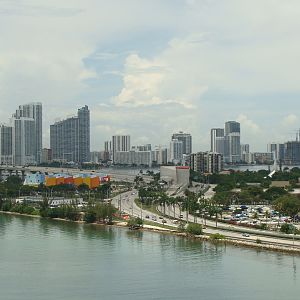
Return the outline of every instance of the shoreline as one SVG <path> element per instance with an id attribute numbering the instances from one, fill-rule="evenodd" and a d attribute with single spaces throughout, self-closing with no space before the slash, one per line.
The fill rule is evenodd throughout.
<path id="1" fill-rule="evenodd" d="M 208 235 L 199 235 L 195 236 L 182 232 L 165 228 L 163 228 L 150 225 L 145 225 L 136 231 L 143 231 L 154 232 L 162 234 L 168 234 L 175 235 L 179 237 L 183 237 L 189 239 L 199 240 L 214 243 L 212 244 L 231 245 L 237 247 L 241 247 L 254 249 L 261 250 L 273 251 L 288 254 L 293 254 L 300 255 L 300 249 L 291 247 L 269 244 L 261 244 L 253 242 L 248 241 L 236 240 L 225 237 L 224 239 L 214 240 Z M 59 221 L 69 222 L 86 225 L 101 226 L 107 226 L 123 228 L 128 228 L 126 222 L 114 221 L 112 225 L 101 223 L 87 223 L 83 221 L 73 221 L 65 219 L 59 218 L 43 218 L 39 215 L 22 214 L 20 213 L 5 211 L 0 211 L 0 213 L 9 215 L 18 216 L 23 216 L 44 219 Z"/>

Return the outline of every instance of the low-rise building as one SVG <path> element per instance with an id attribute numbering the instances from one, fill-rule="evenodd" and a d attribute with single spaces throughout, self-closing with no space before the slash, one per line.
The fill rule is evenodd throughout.
<path id="1" fill-rule="evenodd" d="M 170 185 L 186 186 L 186 188 L 189 184 L 190 174 L 190 169 L 189 167 L 181 166 L 161 166 L 160 169 L 160 176 L 161 180 L 165 181 Z"/>
<path id="2" fill-rule="evenodd" d="M 132 150 L 130 151 L 119 151 L 114 153 L 114 164 L 127 165 L 135 165 L 139 166 L 140 165 L 144 165 L 150 167 L 152 166 L 152 151 L 142 151 Z"/>
<path id="3" fill-rule="evenodd" d="M 255 163 L 260 164 L 270 164 L 274 162 L 274 154 L 271 152 L 254 152 L 253 155 L 253 159 Z"/>

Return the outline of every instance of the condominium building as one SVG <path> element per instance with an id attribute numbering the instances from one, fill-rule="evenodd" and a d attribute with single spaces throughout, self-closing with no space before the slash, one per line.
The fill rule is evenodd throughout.
<path id="1" fill-rule="evenodd" d="M 224 129 L 222 128 L 215 128 L 211 129 L 211 152 L 224 154 Z"/>
<path id="2" fill-rule="evenodd" d="M 20 166 L 36 164 L 37 163 L 36 156 L 36 148 L 35 125 L 35 121 L 31 118 L 22 117 L 18 118 L 14 118 L 12 121 L 13 131 L 13 148 L 14 164 Z"/>
<path id="3" fill-rule="evenodd" d="M 209 152 L 197 152 L 199 153 L 191 154 L 190 159 L 190 165 L 191 169 L 197 172 L 202 173 L 211 173 L 209 174 L 217 173 L 221 172 L 223 169 L 223 155 L 219 153 Z"/>
<path id="4" fill-rule="evenodd" d="M 154 163 L 158 165 L 166 165 L 168 162 L 168 148 L 164 146 L 158 145 L 160 146 L 156 146 L 154 150 L 152 152 L 152 158 Z"/>
<path id="5" fill-rule="evenodd" d="M 241 152 L 240 150 L 241 156 L 241 161 L 244 162 L 248 163 L 249 160 L 250 146 L 249 144 L 241 144 Z"/>
<path id="6" fill-rule="evenodd" d="M 225 162 L 232 163 L 236 163 L 240 161 L 241 159 L 240 150 L 241 152 L 240 143 L 240 123 L 239 123 L 235 121 L 229 121 L 225 123 L 225 147 L 224 156 Z"/>
<path id="7" fill-rule="evenodd" d="M 104 143 L 104 147 L 103 160 L 107 161 L 110 160 L 111 160 L 112 156 L 112 142 L 110 141 L 105 141 Z"/>
<path id="8" fill-rule="evenodd" d="M 281 143 L 269 143 L 267 146 L 267 152 L 269 152 L 273 153 L 274 157 L 277 161 L 283 161 L 285 158 L 285 144 Z"/>
<path id="9" fill-rule="evenodd" d="M 116 136 L 112 136 L 112 155 L 113 163 L 115 163 L 115 153 L 118 152 L 130 151 L 130 135 L 114 135 Z"/>
<path id="10" fill-rule="evenodd" d="M 13 135 L 12 137 L 12 132 L 13 128 L 10 126 L 2 124 L 0 124 L 0 164 L 11 165 L 13 164 L 13 156 L 12 141 Z"/>
<path id="11" fill-rule="evenodd" d="M 43 163 L 47 164 L 51 162 L 52 160 L 52 150 L 47 148 L 43 148 L 41 154 L 41 163 Z"/>
<path id="12" fill-rule="evenodd" d="M 152 152 L 151 150 L 147 151 L 131 150 L 129 151 L 118 151 L 114 153 L 114 164 L 127 165 L 133 165 L 137 166 L 142 165 L 150 167 L 152 166 Z"/>
<path id="13" fill-rule="evenodd" d="M 182 142 L 182 153 L 188 155 L 192 153 L 192 138 L 191 134 L 180 131 L 181 132 L 175 133 L 172 136 L 172 140 L 177 140 Z"/>
<path id="14" fill-rule="evenodd" d="M 13 138 L 12 143 L 13 156 L 14 164 L 18 165 L 35 164 L 39 163 L 41 159 L 42 141 L 42 104 L 38 102 L 35 102 L 27 104 L 21 105 L 19 107 L 13 115 L 10 121 L 13 128 L 12 133 Z"/>
<path id="15" fill-rule="evenodd" d="M 183 159 L 183 142 L 180 140 L 176 139 L 172 139 L 170 143 L 169 162 L 176 164 L 181 164 Z"/>
<path id="16" fill-rule="evenodd" d="M 78 108 L 77 116 L 71 117 L 61 121 L 56 122 L 52 125 L 50 125 L 50 147 L 52 151 L 53 160 L 67 161 L 72 162 L 77 162 L 81 163 L 90 161 L 90 112 L 87 105 L 79 109 Z"/>
<path id="17" fill-rule="evenodd" d="M 299 165 L 300 163 L 300 141 L 296 140 L 297 141 L 290 141 L 285 143 L 284 146 L 285 159 L 284 160 L 285 164 L 292 165 Z"/>

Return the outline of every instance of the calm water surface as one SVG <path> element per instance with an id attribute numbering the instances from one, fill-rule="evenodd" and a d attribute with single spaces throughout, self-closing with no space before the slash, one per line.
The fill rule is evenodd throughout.
<path id="1" fill-rule="evenodd" d="M 208 243 L 188 240 L 170 235 L 147 232 L 132 232 L 127 229 L 73 224 L 65 222 L 41 220 L 40 219 L 0 214 L 0 300 L 65 299 L 86 299 L 196 299 L 262 299 L 266 300 L 283 299 L 299 299 L 300 289 L 300 258 L 282 254 L 231 247 L 219 246 Z"/>

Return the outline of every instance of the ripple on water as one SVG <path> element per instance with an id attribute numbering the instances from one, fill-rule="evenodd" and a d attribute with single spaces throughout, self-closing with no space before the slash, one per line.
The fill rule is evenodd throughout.
<path id="1" fill-rule="evenodd" d="M 149 232 L 138 232 L 120 228 L 86 225 L 31 218 L 0 215 L 0 229 L 1 241 L 0 254 L 1 260 L 0 267 L 1 299 L 46 299 L 86 299 L 192 299 L 265 299 L 296 299 L 299 288 L 297 273 L 297 267 L 300 263 L 299 258 L 287 255 L 250 249 L 216 245 L 206 242 L 190 240 L 172 235 Z"/>

